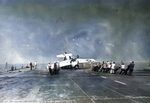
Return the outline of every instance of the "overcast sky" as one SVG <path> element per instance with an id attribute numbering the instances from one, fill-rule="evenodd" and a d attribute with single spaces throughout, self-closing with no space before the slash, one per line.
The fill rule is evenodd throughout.
<path id="1" fill-rule="evenodd" d="M 83 58 L 92 58 L 101 61 L 105 60 L 122 61 L 120 60 L 127 61 L 133 60 L 136 61 L 148 61 L 150 57 L 150 1 L 148 0 L 0 0 L 0 64 L 8 62 L 11 63 L 25 63 L 32 62 L 36 61 L 42 63 L 54 62 L 56 59 L 56 55 L 64 53 L 65 51 L 74 55 L 78 55 Z"/>

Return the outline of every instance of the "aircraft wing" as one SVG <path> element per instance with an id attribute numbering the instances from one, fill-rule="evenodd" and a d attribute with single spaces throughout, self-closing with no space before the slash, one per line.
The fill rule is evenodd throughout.
<path id="1" fill-rule="evenodd" d="M 63 54 L 66 56 L 72 56 L 72 54 L 70 53 L 68 54 Z"/>
<path id="2" fill-rule="evenodd" d="M 80 63 L 85 63 L 89 61 L 86 59 L 79 59 L 78 57 L 77 61 Z"/>
<path id="3" fill-rule="evenodd" d="M 83 63 L 90 62 L 96 62 L 96 60 L 92 59 L 81 59 L 79 58 L 77 59 L 79 63 Z"/>
<path id="4" fill-rule="evenodd" d="M 72 54 L 70 53 L 68 54 L 62 54 L 55 56 L 58 58 L 64 58 L 66 56 L 72 56 Z"/>
<path id="5" fill-rule="evenodd" d="M 95 62 L 97 61 L 93 59 L 88 59 L 88 61 Z"/>
<path id="6" fill-rule="evenodd" d="M 64 54 L 60 54 L 60 55 L 55 56 L 58 58 L 64 58 L 66 56 Z"/>

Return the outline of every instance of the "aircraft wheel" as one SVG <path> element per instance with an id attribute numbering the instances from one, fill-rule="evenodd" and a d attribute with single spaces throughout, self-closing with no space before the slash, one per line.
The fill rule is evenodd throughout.
<path id="1" fill-rule="evenodd" d="M 73 69 L 71 65 L 68 67 L 71 69 Z"/>
<path id="2" fill-rule="evenodd" d="M 75 69 L 79 69 L 79 66 L 77 65 L 76 64 Z"/>

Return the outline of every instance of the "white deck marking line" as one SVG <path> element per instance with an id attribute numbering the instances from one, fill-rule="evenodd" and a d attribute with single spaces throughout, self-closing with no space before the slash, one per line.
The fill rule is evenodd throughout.
<path id="1" fill-rule="evenodd" d="M 144 84 L 149 86 L 150 86 L 150 84 Z"/>
<path id="2" fill-rule="evenodd" d="M 127 84 L 116 80 L 115 81 L 115 82 L 125 85 Z"/>
<path id="3" fill-rule="evenodd" d="M 106 78 L 108 77 L 102 76 L 100 77 L 105 78 Z"/>
<path id="4" fill-rule="evenodd" d="M 96 75 L 97 74 L 91 73 L 92 75 Z"/>
<path id="5" fill-rule="evenodd" d="M 102 86 L 105 88 L 106 88 L 124 97 L 126 96 L 114 90 L 107 87 L 100 84 Z M 135 101 L 133 102 L 138 103 L 137 101 L 132 99 L 131 97 L 130 100 Z"/>
<path id="6" fill-rule="evenodd" d="M 91 96 L 89 96 L 81 89 L 77 83 L 76 83 L 69 77 L 73 83 L 77 85 L 77 86 L 88 98 L 94 103 L 96 102 L 92 101 L 94 100 L 89 97 Z"/>

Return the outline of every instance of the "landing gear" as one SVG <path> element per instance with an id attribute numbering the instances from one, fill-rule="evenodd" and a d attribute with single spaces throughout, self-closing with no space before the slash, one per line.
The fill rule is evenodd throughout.
<path id="1" fill-rule="evenodd" d="M 79 65 L 77 65 L 73 68 L 76 70 L 79 69 Z"/>

